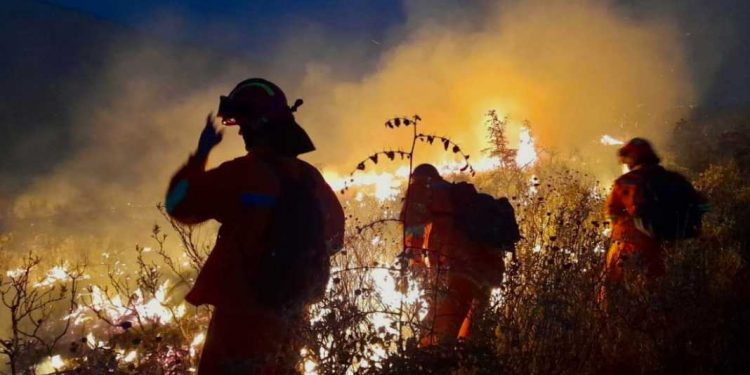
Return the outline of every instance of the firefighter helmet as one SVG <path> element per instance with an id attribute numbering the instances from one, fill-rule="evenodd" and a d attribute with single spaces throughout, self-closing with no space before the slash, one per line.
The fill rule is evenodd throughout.
<path id="1" fill-rule="evenodd" d="M 260 78 L 251 78 L 240 82 L 227 96 L 221 96 L 217 115 L 222 118 L 223 125 L 241 125 L 237 120 L 242 118 L 256 120 L 268 124 L 268 132 L 273 135 L 273 142 L 283 153 L 294 156 L 315 150 L 314 146 L 308 135 L 296 121 L 293 114 L 304 101 L 297 99 L 292 107 L 288 105 L 286 95 L 278 86 L 267 80 Z"/>
<path id="2" fill-rule="evenodd" d="M 643 165 L 658 164 L 660 160 L 649 141 L 643 138 L 633 138 L 618 150 L 618 156 L 623 157 L 628 157 L 632 158 L 635 165 Z"/>

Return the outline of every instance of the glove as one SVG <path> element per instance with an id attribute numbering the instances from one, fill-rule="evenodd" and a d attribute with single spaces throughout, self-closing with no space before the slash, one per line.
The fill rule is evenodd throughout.
<path id="1" fill-rule="evenodd" d="M 218 130 L 215 124 L 213 115 L 210 112 L 206 120 L 206 124 L 200 136 L 196 153 L 198 157 L 206 158 L 212 149 L 222 141 L 223 136 L 223 132 Z"/>

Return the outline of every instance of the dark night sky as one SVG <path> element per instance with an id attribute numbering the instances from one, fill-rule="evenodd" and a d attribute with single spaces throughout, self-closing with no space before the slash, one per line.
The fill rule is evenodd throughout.
<path id="1" fill-rule="evenodd" d="M 59 6 L 150 35 L 169 42 L 212 48 L 224 53 L 259 58 L 287 34 L 278 30 L 299 28 L 303 34 L 306 26 L 314 25 L 318 33 L 335 36 L 342 43 L 378 43 L 387 37 L 389 32 L 404 24 L 407 19 L 403 0 L 313 0 L 264 0 L 248 1 L 226 0 L 209 1 L 191 0 L 186 1 L 72 0 L 45 0 L 49 4 Z M 689 0 L 673 1 L 617 0 L 615 4 L 622 8 L 624 16 L 638 17 L 647 14 L 661 14 L 675 19 L 684 33 L 684 42 L 693 61 L 696 79 L 704 87 L 702 105 L 712 108 L 742 105 L 750 99 L 750 73 L 745 67 L 750 65 L 750 17 L 750 2 L 742 0 Z M 492 2 L 479 0 L 465 1 L 417 1 L 409 3 L 426 8 L 435 5 L 452 4 L 450 12 L 458 8 L 481 8 Z M 706 66 L 712 64 L 710 55 L 721 55 L 720 67 L 717 72 L 706 73 Z M 421 13 L 438 16 L 427 10 Z M 373 54 L 378 52 L 378 47 L 372 47 Z"/>
<path id="2" fill-rule="evenodd" d="M 379 40 L 390 27 L 403 22 L 405 17 L 399 0 L 358 0 L 344 1 L 328 0 L 324 1 L 294 0 L 271 1 L 267 0 L 251 1 L 222 0 L 214 1 L 132 1 L 124 0 L 108 1 L 86 0 L 49 0 L 50 3 L 76 10 L 173 41 L 212 46 L 219 49 L 254 55 L 264 46 L 276 42 L 281 35 L 278 25 L 291 25 L 313 22 L 328 33 L 347 36 L 352 40 Z M 169 23 L 168 31 L 159 27 L 162 22 Z"/>

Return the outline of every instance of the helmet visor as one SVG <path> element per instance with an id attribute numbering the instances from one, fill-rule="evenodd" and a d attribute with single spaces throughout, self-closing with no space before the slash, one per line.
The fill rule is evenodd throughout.
<path id="1" fill-rule="evenodd" d="M 236 119 L 241 113 L 238 107 L 230 97 L 224 96 L 220 96 L 220 101 L 217 116 L 222 118 L 222 124 L 229 126 L 236 125 L 238 124 Z"/>

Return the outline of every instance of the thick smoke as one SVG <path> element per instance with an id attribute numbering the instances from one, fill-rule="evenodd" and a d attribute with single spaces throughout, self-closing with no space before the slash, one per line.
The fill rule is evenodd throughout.
<path id="1" fill-rule="evenodd" d="M 302 90 L 315 101 L 305 112 L 305 122 L 327 127 L 327 132 L 336 138 L 335 147 L 319 154 L 326 161 L 349 160 L 352 150 L 372 147 L 385 132 L 379 125 L 391 115 L 418 113 L 424 118 L 426 126 L 466 144 L 474 155 L 484 146 L 483 113 L 493 108 L 515 120 L 515 124 L 528 119 L 539 145 L 556 153 L 588 159 L 605 157 L 610 163 L 612 150 L 596 145 L 603 133 L 625 138 L 640 135 L 653 139 L 657 145 L 663 143 L 675 121 L 687 113 L 694 97 L 694 91 L 676 30 L 663 19 L 628 19 L 603 2 L 564 2 L 536 1 L 493 7 L 468 28 L 463 22 L 455 27 L 447 20 L 439 23 L 426 22 L 390 48 L 382 57 L 376 70 L 356 82 L 338 83 L 335 71 L 322 66 L 311 66 Z M 379 143 L 390 143 L 392 139 L 382 139 Z"/>
<path id="2" fill-rule="evenodd" d="M 157 214 L 152 207 L 162 199 L 170 175 L 193 149 L 207 112 L 215 110 L 219 95 L 228 92 L 235 82 L 250 76 L 265 75 L 286 89 L 289 99 L 305 98 L 297 119 L 308 129 L 319 150 L 305 158 L 323 168 L 346 174 L 367 152 L 379 150 L 379 145 L 391 147 L 405 146 L 403 130 L 389 132 L 381 125 L 389 116 L 418 113 L 424 120 L 425 130 L 455 138 L 476 159 L 485 145 L 483 114 L 491 108 L 511 117 L 515 135 L 522 120 L 528 120 L 539 145 L 553 154 L 578 158 L 599 173 L 614 173 L 613 149 L 597 144 L 603 133 L 625 138 L 640 134 L 662 144 L 676 120 L 687 113 L 695 95 L 676 28 L 663 18 L 626 17 L 604 1 L 531 1 L 481 5 L 481 11 L 465 11 L 459 20 L 452 19 L 453 7 L 426 10 L 420 2 L 407 3 L 408 22 L 381 42 L 384 52 L 376 57 L 355 46 L 334 47 L 337 39 L 325 39 L 327 54 L 336 55 L 339 66 L 328 63 L 332 57 L 304 60 L 316 46 L 294 37 L 272 56 L 264 56 L 263 66 L 242 61 L 227 61 L 199 51 L 165 52 L 152 43 L 120 44 L 103 47 L 109 55 L 104 71 L 98 72 L 88 94 L 76 100 L 71 117 L 75 149 L 70 156 L 11 200 L 9 229 L 22 234 L 33 225 L 34 232 L 70 235 L 100 235 L 120 239 L 123 247 L 145 240 Z M 211 165 L 242 154 L 243 148 L 235 129 L 228 129 L 224 142 L 212 157 Z M 275 66 L 288 66 L 291 61 L 304 68 L 300 81 Z M 366 66 L 368 71 L 355 75 L 338 76 L 340 66 Z M 439 162 L 443 157 L 432 151 L 429 157 Z"/>

